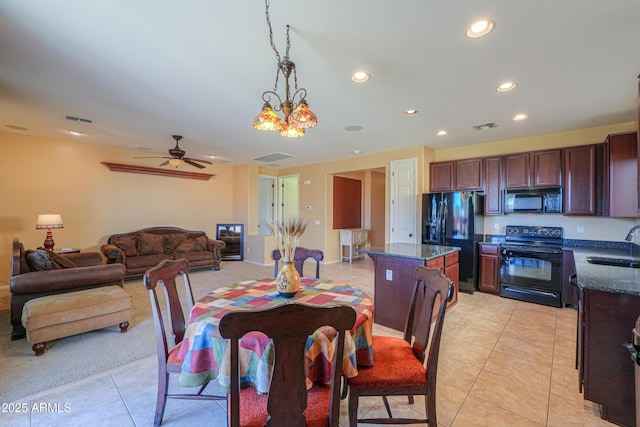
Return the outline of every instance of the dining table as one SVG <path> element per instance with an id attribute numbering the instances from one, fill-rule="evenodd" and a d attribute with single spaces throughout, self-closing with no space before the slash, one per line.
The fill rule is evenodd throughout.
<path id="1" fill-rule="evenodd" d="M 187 328 L 178 353 L 178 362 L 182 361 L 182 369 L 178 382 L 180 386 L 189 387 L 201 386 L 216 379 L 222 392 L 230 392 L 230 342 L 220 336 L 218 325 L 223 316 L 232 311 L 266 309 L 289 303 L 301 303 L 324 307 L 347 305 L 353 307 L 356 312 L 356 321 L 349 333 L 344 334 L 345 344 L 342 366 L 344 376 L 351 378 L 358 374 L 358 366 L 372 366 L 374 362 L 372 346 L 373 302 L 364 291 L 344 283 L 323 279 L 302 277 L 300 281 L 300 288 L 294 297 L 285 297 L 279 294 L 273 278 L 242 281 L 213 290 L 195 302 L 190 312 Z M 254 331 L 245 335 L 240 342 L 240 375 L 242 384 L 255 386 L 258 393 L 268 393 L 275 353 L 273 341 L 262 332 Z M 330 382 L 336 331 L 327 325 L 315 331 L 307 341 L 304 357 L 307 389 L 311 388 L 314 382 L 326 384 Z"/>

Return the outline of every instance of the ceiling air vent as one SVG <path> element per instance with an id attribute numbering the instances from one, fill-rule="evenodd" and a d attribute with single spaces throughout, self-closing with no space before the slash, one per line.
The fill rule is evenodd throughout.
<path id="1" fill-rule="evenodd" d="M 293 157 L 295 156 L 283 153 L 273 153 L 259 157 L 254 158 L 253 160 L 254 160 L 265 162 L 273 162 L 283 160 Z"/>
<path id="2" fill-rule="evenodd" d="M 488 122 L 486 123 L 475 125 L 472 126 L 473 129 L 479 131 L 497 127 L 497 124 L 494 122 Z"/>

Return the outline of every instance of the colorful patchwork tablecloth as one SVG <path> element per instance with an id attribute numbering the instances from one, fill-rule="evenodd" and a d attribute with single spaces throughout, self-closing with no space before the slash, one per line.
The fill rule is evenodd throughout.
<path id="1" fill-rule="evenodd" d="M 179 384 L 188 387 L 199 386 L 217 378 L 222 390 L 229 392 L 230 375 L 228 341 L 220 337 L 218 326 L 221 318 L 230 311 L 275 307 L 292 301 L 319 306 L 349 305 L 355 309 L 357 317 L 354 327 L 345 337 L 345 349 L 343 368 L 345 376 L 350 377 L 357 375 L 357 366 L 371 366 L 373 362 L 372 344 L 373 302 L 365 292 L 342 283 L 318 279 L 302 278 L 300 291 L 292 299 L 279 296 L 273 279 L 251 280 L 224 287 L 211 292 L 196 302 L 190 314 L 189 324 L 179 352 L 179 359 L 183 361 Z M 268 393 L 272 370 L 274 354 L 273 342 L 261 332 L 251 332 L 240 340 L 240 365 L 242 382 L 254 385 L 259 393 Z M 328 383 L 331 375 L 331 363 L 335 346 L 336 331 L 330 327 L 322 327 L 308 338 L 305 354 L 305 367 L 307 371 L 307 388 L 311 387 L 314 382 Z"/>

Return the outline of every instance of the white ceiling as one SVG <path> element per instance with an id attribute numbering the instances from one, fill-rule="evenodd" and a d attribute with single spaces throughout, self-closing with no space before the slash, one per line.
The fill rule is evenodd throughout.
<path id="1" fill-rule="evenodd" d="M 10 132 L 165 154 L 173 145 L 172 134 L 184 135 L 181 145 L 189 157 L 219 156 L 218 161 L 240 164 L 277 151 L 295 156 L 277 163 L 284 168 L 354 156 L 353 149 L 365 154 L 423 145 L 437 149 L 633 121 L 637 113 L 637 77 L 640 72 L 640 0 L 491 0 L 347 0 L 271 0 L 270 12 L 276 46 L 284 56 L 286 25 L 292 25 L 290 59 L 296 63 L 299 86 L 307 88 L 309 105 L 318 116 L 318 125 L 301 138 L 291 139 L 253 129 L 251 122 L 262 106 L 262 92 L 274 88 L 276 57 L 269 44 L 264 3 L 260 0 L 121 0 L 99 1 L 73 0 L 0 0 L 0 130 Z M 480 39 L 466 38 L 466 27 L 480 17 L 496 21 L 495 31 Z M 365 84 L 354 84 L 349 76 L 362 68 L 372 75 Z M 498 93 L 495 88 L 505 80 L 515 80 L 519 86 L 509 93 Z M 68 115 L 94 120 L 92 125 L 81 125 L 64 119 Z M 498 127 L 482 131 L 472 130 L 472 125 L 495 121 Z M 156 167 L 157 159 L 132 159 L 131 163 Z M 524 111 L 530 119 L 515 123 L 511 118 Z M 410 118 L 403 115 L 405 109 L 417 109 L 419 114 Z M 70 128 L 86 133 L 79 138 L 68 134 Z M 440 128 L 449 131 L 445 138 L 434 135 Z M 363 126 L 358 132 L 344 130 L 349 125 Z"/>

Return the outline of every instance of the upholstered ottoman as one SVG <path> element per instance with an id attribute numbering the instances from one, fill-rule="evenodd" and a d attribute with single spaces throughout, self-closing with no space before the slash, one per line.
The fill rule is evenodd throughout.
<path id="1" fill-rule="evenodd" d="M 131 318 L 131 296 L 119 286 L 107 286 L 97 288 L 47 296 L 33 299 L 25 303 L 22 315 L 22 323 L 26 330 L 26 337 L 37 356 L 44 354 L 46 342 L 52 340 L 90 331 L 118 325 L 122 333 L 126 332 Z"/>

